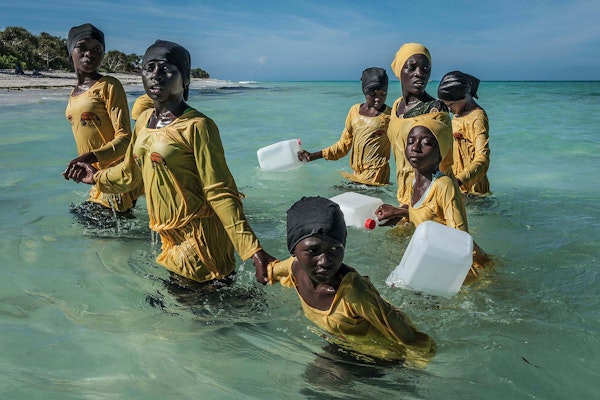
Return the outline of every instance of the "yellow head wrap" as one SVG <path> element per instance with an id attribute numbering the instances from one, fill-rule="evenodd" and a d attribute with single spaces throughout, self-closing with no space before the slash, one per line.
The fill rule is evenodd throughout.
<path id="1" fill-rule="evenodd" d="M 451 120 L 449 113 L 443 112 L 435 112 L 431 113 L 423 114 L 413 118 L 406 119 L 402 127 L 404 130 L 404 137 L 408 137 L 411 129 L 417 126 L 423 126 L 429 129 L 436 138 L 440 152 L 441 159 L 444 159 L 448 152 L 452 147 L 453 140 Z"/>
<path id="2" fill-rule="evenodd" d="M 417 43 L 407 43 L 403 44 L 397 52 L 394 60 L 391 65 L 393 71 L 399 80 L 401 76 L 401 71 L 406 61 L 412 56 L 418 54 L 422 54 L 426 56 L 431 64 L 431 58 L 430 54 L 428 50 L 424 45 Z"/>

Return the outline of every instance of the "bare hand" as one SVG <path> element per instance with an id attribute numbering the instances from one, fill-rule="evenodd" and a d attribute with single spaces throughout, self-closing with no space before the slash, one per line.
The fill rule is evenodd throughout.
<path id="1" fill-rule="evenodd" d="M 300 150 L 297 154 L 299 160 L 302 161 L 306 161 L 308 162 L 313 161 L 319 159 L 323 157 L 322 152 L 322 151 L 311 153 L 305 150 Z"/>
<path id="2" fill-rule="evenodd" d="M 408 206 L 404 205 L 400 207 L 395 207 L 391 205 L 387 204 L 383 204 L 375 211 L 375 215 L 379 221 L 387 220 L 386 222 L 380 225 L 387 226 L 393 226 L 397 224 L 402 218 L 408 218 Z"/>
<path id="3" fill-rule="evenodd" d="M 66 169 L 62 174 L 65 179 L 67 180 L 71 179 L 77 182 L 82 182 L 84 177 L 86 173 L 84 168 L 76 167 L 77 163 L 84 163 L 91 164 L 97 162 L 98 160 L 96 156 L 93 152 L 88 152 L 70 161 L 70 162 Z"/>
<path id="4" fill-rule="evenodd" d="M 268 264 L 276 260 L 276 259 L 267 253 L 263 250 L 260 250 L 254 254 L 252 258 L 256 269 L 255 275 L 256 277 L 256 281 L 263 285 L 267 284 L 268 280 L 268 276 L 267 269 Z"/>
<path id="5" fill-rule="evenodd" d="M 98 170 L 90 164 L 82 162 L 79 162 L 74 164 L 70 164 L 67 168 L 63 173 L 64 179 L 70 179 L 75 181 L 79 183 L 82 182 L 88 184 L 95 184 L 94 175 Z"/>

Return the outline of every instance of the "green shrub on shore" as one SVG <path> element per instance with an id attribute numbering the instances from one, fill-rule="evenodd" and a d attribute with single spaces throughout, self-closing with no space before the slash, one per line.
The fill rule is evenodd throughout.
<path id="1" fill-rule="evenodd" d="M 0 31 L 0 69 L 14 69 L 18 66 L 24 70 L 52 70 L 73 71 L 73 66 L 66 47 L 66 39 L 43 32 L 39 35 L 35 35 L 21 27 L 9 26 Z M 114 73 L 140 73 L 142 56 L 135 54 L 126 54 L 117 50 L 105 50 L 105 56 L 100 71 Z M 192 78 L 210 78 L 209 74 L 201 68 L 192 68 Z"/>

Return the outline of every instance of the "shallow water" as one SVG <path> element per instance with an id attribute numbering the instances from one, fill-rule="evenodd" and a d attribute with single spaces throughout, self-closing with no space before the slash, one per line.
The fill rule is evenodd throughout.
<path id="1" fill-rule="evenodd" d="M 368 398 L 435 399 L 537 399 L 596 398 L 600 367 L 599 198 L 600 142 L 598 138 L 600 82 L 482 82 L 479 100 L 490 116 L 492 163 L 489 175 L 494 196 L 486 201 L 468 201 L 469 226 L 476 241 L 497 260 L 495 270 L 449 299 L 386 287 L 383 281 L 400 260 L 409 240 L 394 230 L 379 228 L 371 232 L 350 229 L 345 261 L 370 277 L 385 297 L 408 313 L 418 327 L 436 340 L 439 352 L 425 370 L 389 368 L 373 372 L 365 367 L 342 368 L 323 363 L 326 344 L 303 316 L 294 291 L 279 286 L 263 287 L 254 283 L 252 262 L 240 262 L 235 285 L 209 293 L 184 293 L 170 281 L 167 271 L 153 261 L 160 245 L 148 229 L 143 198 L 135 212 L 137 218 L 115 229 L 91 229 L 76 222 L 68 206 L 84 200 L 87 187 L 63 180 L 60 174 L 76 150 L 64 112 L 68 91 L 41 91 L 36 102 L 0 92 L 0 234 L 0 330 L 0 391 L 5 398 L 68 399 L 148 399 L 173 398 L 232 399 Z M 361 101 L 360 82 L 247 83 L 222 89 L 193 89 L 189 103 L 213 118 L 219 126 L 231 170 L 246 198 L 244 203 L 250 222 L 268 252 L 285 258 L 285 210 L 302 195 L 334 196 L 348 189 L 337 171 L 349 171 L 348 158 L 333 163 L 321 160 L 289 173 L 260 172 L 255 150 L 282 139 L 301 138 L 305 148 L 314 152 L 338 139 L 349 106 Z M 367 192 L 393 203 L 394 187 Z M 399 84 L 391 83 L 388 105 L 399 95 Z"/>

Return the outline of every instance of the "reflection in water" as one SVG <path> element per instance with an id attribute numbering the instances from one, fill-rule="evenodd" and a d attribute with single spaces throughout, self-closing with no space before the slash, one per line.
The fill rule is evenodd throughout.
<path id="1" fill-rule="evenodd" d="M 381 388 L 385 387 L 392 388 L 406 394 L 418 392 L 415 380 L 414 370 L 405 368 L 402 362 L 368 358 L 351 352 L 333 343 L 330 343 L 323 347 L 321 352 L 317 354 L 313 362 L 308 364 L 303 374 L 304 379 L 307 385 L 300 392 L 310 398 L 318 399 L 339 398 L 364 398 L 364 386 Z M 409 370 L 411 378 L 401 381 L 396 380 L 396 375 Z"/>
<path id="2" fill-rule="evenodd" d="M 133 219 L 121 219 L 110 227 L 81 223 L 68 210 L 69 203 L 87 200 L 87 187 L 65 181 L 60 174 L 75 151 L 63 111 L 68 92 L 28 94 L 27 104 L 13 105 L 18 91 L 0 96 L 0 185 L 6 190 L 0 191 L 0 328 L 2 332 L 0 380 L 2 398 L 117 398 L 286 399 L 532 399 L 597 398 L 598 318 L 600 283 L 598 264 L 599 194 L 594 182 L 598 175 L 597 102 L 600 87 L 598 82 L 485 82 L 482 95 L 494 124 L 491 136 L 493 155 L 490 177 L 494 196 L 465 199 L 471 232 L 478 244 L 496 259 L 496 270 L 448 299 L 385 286 L 385 279 L 400 262 L 413 232 L 401 228 L 348 231 L 347 261 L 364 275 L 368 275 L 385 298 L 402 309 L 439 345 L 436 356 L 425 370 L 404 367 L 372 365 L 330 351 L 326 341 L 311 330 L 311 322 L 304 318 L 295 294 L 277 286 L 265 287 L 255 284 L 251 264 L 239 263 L 234 283 L 214 290 L 185 290 L 171 285 L 168 271 L 154 261 L 161 248 L 158 235 L 150 231 L 144 196 L 138 199 Z M 231 172 L 245 195 L 244 206 L 247 217 L 265 249 L 274 256 L 288 256 L 285 240 L 285 211 L 300 197 L 308 194 L 332 197 L 344 191 L 356 191 L 396 204 L 395 184 L 374 190 L 345 184 L 338 171 L 349 171 L 348 161 L 313 163 L 289 173 L 273 174 L 258 170 L 256 149 L 283 139 L 298 137 L 310 148 L 326 148 L 337 137 L 341 124 L 350 102 L 362 96 L 355 82 L 260 83 L 273 90 L 223 90 L 190 96 L 190 105 L 206 113 L 218 123 Z M 400 96 L 399 85 L 391 85 L 388 99 Z M 571 102 L 556 102 L 557 95 L 566 93 Z M 328 107 L 314 107 L 315 99 Z"/>
<path id="3" fill-rule="evenodd" d="M 168 279 L 161 279 L 168 293 L 177 303 L 176 308 L 184 308 L 194 314 L 197 320 L 213 323 L 221 321 L 239 321 L 250 320 L 259 314 L 264 314 L 267 308 L 265 291 L 258 284 L 247 286 L 237 285 L 234 272 L 223 279 L 204 283 L 199 283 L 170 272 Z M 167 312 L 171 312 L 163 293 L 158 292 L 147 295 L 146 302 L 152 306 Z"/>
<path id="4" fill-rule="evenodd" d="M 136 210 L 129 210 L 125 212 L 120 212 L 105 207 L 97 203 L 89 202 L 84 202 L 80 204 L 71 203 L 69 207 L 69 211 L 75 218 L 78 224 L 83 227 L 84 234 L 88 236 L 110 238 L 131 238 L 148 240 L 151 236 L 151 232 L 148 226 L 148 220 L 147 213 L 144 206 L 138 206 Z"/>
<path id="5" fill-rule="evenodd" d="M 120 212 L 105 207 L 100 204 L 92 202 L 85 202 L 78 205 L 72 203 L 70 207 L 70 211 L 77 219 L 81 224 L 87 227 L 95 227 L 101 229 L 110 229 L 121 228 L 124 222 L 136 218 L 131 210 Z"/>

